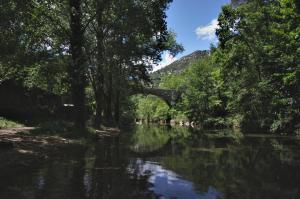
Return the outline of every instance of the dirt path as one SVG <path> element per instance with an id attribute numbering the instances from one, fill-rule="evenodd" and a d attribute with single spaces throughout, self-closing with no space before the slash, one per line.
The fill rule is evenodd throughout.
<path id="1" fill-rule="evenodd" d="M 26 132 L 24 133 L 28 132 L 27 133 L 35 129 L 35 127 L 17 127 L 19 128 L 14 128 L 0 129 L 0 137 L 7 135 L 13 135 L 17 133 L 21 133 L 24 132 L 22 133 Z"/>
<path id="2" fill-rule="evenodd" d="M 36 135 L 31 134 L 31 131 L 35 129 L 34 127 L 21 127 L 19 128 L 0 129 L 0 146 L 2 142 L 3 143 L 11 143 L 15 146 L 13 147 L 17 147 L 20 145 L 26 146 L 26 144 L 36 144 L 37 146 L 41 145 L 48 146 L 46 145 L 65 144 L 73 142 L 75 141 L 71 140 L 65 139 L 64 138 L 57 136 Z"/>
<path id="3" fill-rule="evenodd" d="M 36 129 L 35 127 L 20 127 L 17 128 L 0 129 L 0 162 L 1 160 L 1 156 L 5 153 L 14 151 L 15 153 L 28 154 L 39 156 L 46 157 L 59 153 L 59 152 L 63 147 L 67 147 L 71 145 L 80 145 L 80 140 L 67 139 L 60 136 L 52 135 L 44 135 L 36 134 L 32 131 Z M 115 128 L 108 128 L 104 130 L 96 130 L 95 138 L 102 139 L 106 137 L 115 137 L 120 134 L 120 130 Z"/>

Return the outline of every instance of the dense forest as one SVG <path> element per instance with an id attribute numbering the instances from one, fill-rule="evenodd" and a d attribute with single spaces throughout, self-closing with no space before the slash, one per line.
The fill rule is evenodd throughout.
<path id="1" fill-rule="evenodd" d="M 146 97 L 139 96 L 132 99 L 136 106 L 136 117 L 154 121 L 164 120 L 170 117 L 177 121 L 193 121 L 206 128 L 215 128 L 238 127 L 244 132 L 257 133 L 299 133 L 300 127 L 300 63 L 299 59 L 300 51 L 300 28 L 299 1 L 293 0 L 287 0 L 265 1 L 253 0 L 242 4 L 235 8 L 229 5 L 223 7 L 218 19 L 219 25 L 216 33 L 219 41 L 218 45 L 211 47 L 209 55 L 200 58 L 192 63 L 181 74 L 165 73 L 160 78 L 159 87 L 176 89 L 183 92 L 182 100 L 170 108 L 163 101 L 150 96 Z"/>
<path id="2" fill-rule="evenodd" d="M 15 0 L 3 0 L 0 6 L 0 22 L 1 26 L 0 33 L 0 82 L 3 86 L 8 84 L 12 88 L 18 88 L 15 92 L 24 91 L 24 96 L 35 98 L 32 105 L 42 107 L 42 112 L 46 112 L 55 117 L 59 115 L 62 103 L 74 105 L 71 114 L 74 123 L 77 128 L 83 130 L 88 120 L 97 128 L 102 124 L 109 126 L 117 126 L 123 114 L 127 98 L 130 94 L 129 90 L 147 84 L 149 80 L 149 72 L 154 64 L 160 62 L 162 52 L 167 51 L 174 55 L 183 50 L 182 46 L 176 43 L 175 34 L 167 29 L 166 18 L 166 10 L 171 2 L 170 0 L 140 1 L 130 0 L 125 2 L 118 0 L 90 0 L 86 1 L 76 0 L 59 1 L 55 0 L 48 1 L 30 0 L 21 1 Z M 14 115 L 18 110 L 12 113 L 6 110 L 0 114 Z M 29 105 L 24 102 L 18 109 L 22 109 Z M 32 107 L 27 114 L 22 114 L 27 118 Z M 36 100 L 38 92 L 40 100 Z M 5 102 L 5 92 L 2 97 Z M 14 99 L 7 104 L 13 104 Z M 2 105 L 1 110 L 7 108 Z"/>

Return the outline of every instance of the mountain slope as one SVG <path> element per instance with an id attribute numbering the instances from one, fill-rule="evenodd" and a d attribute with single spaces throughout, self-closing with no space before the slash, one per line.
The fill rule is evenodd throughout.
<path id="1" fill-rule="evenodd" d="M 209 54 L 209 51 L 203 50 L 205 51 L 201 51 L 199 50 L 183 57 L 167 66 L 159 70 L 152 73 L 151 74 L 150 76 L 152 80 L 154 83 L 155 84 L 160 81 L 161 77 L 165 75 L 172 74 L 179 74 L 183 72 L 189 65 L 193 63 L 197 60 Z"/>

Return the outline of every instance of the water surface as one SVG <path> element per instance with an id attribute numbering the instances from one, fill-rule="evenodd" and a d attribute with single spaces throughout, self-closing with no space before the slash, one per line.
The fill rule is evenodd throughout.
<path id="1" fill-rule="evenodd" d="M 103 140 L 96 144 L 92 143 L 85 147 L 78 146 L 62 151 L 60 156 L 49 160 L 41 165 L 33 165 L 31 170 L 21 171 L 8 168 L 0 171 L 0 199 L 6 199 L 91 199 L 195 199 L 296 199 L 300 198 L 300 141 L 292 138 L 257 137 L 253 136 L 242 138 L 238 136 L 229 136 L 223 139 L 216 136 L 208 136 L 203 132 L 196 131 L 183 128 L 177 128 L 150 126 L 139 126 L 133 130 L 123 133 L 120 138 L 108 139 Z M 223 134 L 234 135 L 232 132 L 224 131 Z"/>

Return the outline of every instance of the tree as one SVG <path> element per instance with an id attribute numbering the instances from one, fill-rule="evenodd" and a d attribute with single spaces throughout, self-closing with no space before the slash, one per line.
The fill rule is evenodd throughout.
<path id="1" fill-rule="evenodd" d="M 61 17 L 54 14 L 62 7 L 54 2 L 40 3 L 32 0 L 20 1 L 8 1 L 8 0 L 1 3 L 1 30 L 0 46 L 1 50 L 0 59 L 0 76 L 2 82 L 8 79 L 13 79 L 26 86 L 27 87 L 38 87 L 48 92 L 57 93 L 63 93 L 58 90 L 66 90 L 65 88 L 61 89 L 57 87 L 65 87 L 64 80 L 66 76 L 65 73 L 65 65 L 66 59 L 63 53 L 66 52 L 61 47 L 65 42 L 66 39 L 61 36 L 66 35 L 67 30 L 56 22 L 61 20 Z M 52 9 L 49 7 L 55 7 Z"/>
<path id="2" fill-rule="evenodd" d="M 243 129 L 249 131 L 271 131 L 275 132 L 286 131 L 294 131 L 299 120 L 299 108 L 298 104 L 299 96 L 299 62 L 297 58 L 297 50 L 299 47 L 299 43 L 297 35 L 299 35 L 299 15 L 297 14 L 296 5 L 293 0 L 265 1 L 252 0 L 234 10 L 228 6 L 224 7 L 219 19 L 219 23 L 220 27 L 217 31 L 221 48 L 217 50 L 217 60 L 223 67 L 223 74 L 230 89 L 232 94 L 233 111 L 239 114 L 243 115 L 242 124 Z"/>
<path id="3" fill-rule="evenodd" d="M 104 1 L 100 4 L 96 2 L 96 6 L 95 13 L 96 19 L 89 28 L 89 34 L 90 40 L 89 51 L 90 58 L 89 77 L 95 95 L 96 103 L 96 126 L 103 122 L 108 125 L 118 122 L 120 115 L 120 107 L 121 101 L 127 95 L 127 91 L 129 86 L 149 81 L 148 72 L 152 67 L 153 63 L 156 63 L 161 60 L 161 54 L 165 49 L 175 53 L 182 49 L 181 45 L 177 44 L 172 33 L 168 32 L 165 20 L 166 16 L 165 11 L 168 5 L 171 1 L 167 0 L 163 1 L 127 1 L 126 3 L 114 0 Z M 92 43 L 93 38 L 96 38 L 96 45 Z"/>
<path id="4" fill-rule="evenodd" d="M 84 130 L 85 126 L 86 117 L 85 112 L 85 96 L 86 76 L 85 78 L 86 70 L 86 62 L 83 49 L 84 49 L 84 30 L 82 22 L 81 0 L 69 0 L 70 18 L 70 32 L 71 30 L 70 39 L 70 46 L 71 62 L 69 66 L 69 71 L 68 69 L 71 85 L 72 97 L 75 109 L 76 118 L 75 119 L 75 123 L 79 130 Z"/>
<path id="5" fill-rule="evenodd" d="M 147 84 L 149 80 L 149 72 L 154 64 L 160 62 L 162 52 L 167 50 L 175 54 L 181 50 L 183 46 L 176 44 L 175 35 L 167 30 L 165 12 L 171 0 L 139 1 L 130 0 L 125 2 L 118 0 L 90 0 L 86 1 L 76 0 L 59 1 L 55 0 L 45 1 L 28 0 L 24 1 L 5 0 L 1 4 L 1 35 L 0 48 L 2 52 L 0 56 L 0 83 L 11 77 L 30 88 L 38 87 L 48 92 L 60 95 L 67 95 L 71 92 L 75 111 L 75 124 L 80 131 L 84 129 L 87 116 L 85 112 L 86 98 L 85 90 L 89 87 L 93 89 L 96 106 L 96 123 L 98 127 L 103 122 L 109 125 L 118 123 L 122 110 L 122 100 L 128 97 L 127 88 L 141 84 Z"/>

